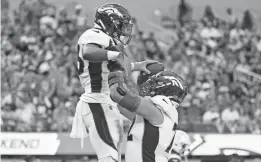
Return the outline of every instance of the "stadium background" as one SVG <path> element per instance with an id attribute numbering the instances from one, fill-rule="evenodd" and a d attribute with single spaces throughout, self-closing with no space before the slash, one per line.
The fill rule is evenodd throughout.
<path id="1" fill-rule="evenodd" d="M 254 160 L 260 156 L 260 141 L 261 92 L 260 88 L 261 60 L 260 54 L 261 48 L 260 29 L 261 19 L 260 0 L 222 0 L 218 1 L 210 0 L 194 0 L 186 1 L 189 7 L 194 12 L 188 12 L 184 21 L 190 20 L 190 15 L 195 20 L 183 28 L 179 26 L 177 21 L 179 0 L 149 1 L 150 0 L 136 1 L 119 0 L 114 1 L 127 7 L 137 20 L 133 40 L 126 51 L 134 60 L 142 60 L 148 58 L 157 59 L 186 78 L 190 84 L 190 93 L 179 111 L 180 115 L 180 128 L 191 133 L 191 138 L 195 146 L 198 139 L 198 133 L 208 143 L 198 156 L 191 156 L 189 161 L 200 161 L 211 159 L 210 161 L 222 160 L 227 161 L 232 157 L 210 156 L 204 151 L 213 149 L 213 143 L 228 143 L 238 138 L 241 145 L 222 145 L 214 149 L 211 155 L 233 154 L 246 155 L 240 158 L 235 155 L 234 161 Z M 1 130 L 1 152 L 3 161 L 14 161 L 23 159 L 27 161 L 84 161 L 95 158 L 87 140 L 84 149 L 78 150 L 80 146 L 79 141 L 71 141 L 65 132 L 69 132 L 75 105 L 82 91 L 77 78 L 75 45 L 78 35 L 87 28 L 81 24 L 82 20 L 87 20 L 88 27 L 92 25 L 95 8 L 109 1 L 101 0 L 89 1 L 85 0 L 71 1 L 67 0 L 45 1 L 49 4 L 38 4 L 36 0 L 25 0 L 23 5 L 19 0 L 6 1 L 2 0 L 1 5 L 1 108 Z M 206 5 L 210 6 L 214 11 L 212 17 L 204 16 Z M 74 14 L 75 6 L 84 8 L 78 19 Z M 215 29 L 213 33 L 200 25 L 208 22 Z M 234 21 L 234 17 L 238 18 L 240 27 L 244 27 L 244 30 L 233 30 L 237 26 Z M 226 12 L 227 7 L 232 7 L 234 15 L 229 17 Z M 252 15 L 244 19 L 247 8 Z M 217 24 L 222 20 L 228 28 Z M 221 138 L 220 134 L 231 136 L 227 139 Z M 129 122 L 125 121 L 125 130 L 127 130 Z M 53 14 L 57 16 L 53 19 L 49 16 Z M 31 135 L 27 132 L 39 132 Z M 77 152 L 82 156 L 75 156 Z M 85 151 L 88 156 L 83 156 Z"/>

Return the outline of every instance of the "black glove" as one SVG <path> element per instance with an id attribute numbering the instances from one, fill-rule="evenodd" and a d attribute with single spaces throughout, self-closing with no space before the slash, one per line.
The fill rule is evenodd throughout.
<path id="1" fill-rule="evenodd" d="M 124 75 L 122 71 L 114 71 L 116 72 L 111 72 L 108 77 L 109 86 L 110 88 L 113 84 L 118 83 L 120 85 L 122 85 L 124 82 Z"/>
<path id="2" fill-rule="evenodd" d="M 120 64 L 116 61 L 110 61 L 112 60 L 108 61 L 108 65 L 107 66 L 110 72 L 120 71 L 124 71 L 123 67 L 120 65 L 122 64 Z"/>

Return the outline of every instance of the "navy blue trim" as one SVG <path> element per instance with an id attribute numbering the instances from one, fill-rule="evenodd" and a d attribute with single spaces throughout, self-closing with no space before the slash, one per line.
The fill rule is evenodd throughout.
<path id="1" fill-rule="evenodd" d="M 93 115 L 94 122 L 95 122 L 96 129 L 101 139 L 107 144 L 117 151 L 117 149 L 114 144 L 113 141 L 112 137 L 109 130 L 108 123 L 107 123 L 103 109 L 100 103 L 88 103 L 91 111 Z"/>
<path id="2" fill-rule="evenodd" d="M 88 68 L 90 76 L 91 88 L 91 92 L 100 93 L 102 88 L 102 62 L 89 62 L 89 64 Z"/>
<path id="3" fill-rule="evenodd" d="M 142 143 L 142 156 L 143 162 L 155 162 L 155 151 L 159 142 L 159 128 L 150 124 L 145 118 L 144 121 L 144 133 Z"/>

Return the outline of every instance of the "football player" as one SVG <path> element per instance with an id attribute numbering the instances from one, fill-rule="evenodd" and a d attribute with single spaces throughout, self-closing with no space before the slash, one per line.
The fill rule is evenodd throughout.
<path id="1" fill-rule="evenodd" d="M 133 121 L 128 133 L 126 148 L 125 159 L 126 162 L 168 162 L 169 159 L 174 146 L 174 141 L 176 129 L 178 122 L 178 115 L 177 108 L 187 94 L 187 86 L 183 79 L 175 73 L 168 71 L 160 71 L 146 79 L 140 79 L 140 94 L 138 95 L 132 93 L 127 87 L 125 83 L 124 74 L 120 69 L 112 68 L 109 77 L 109 82 L 112 100 L 118 103 L 122 109 L 127 109 L 122 112 L 126 117 Z"/>
<path id="2" fill-rule="evenodd" d="M 85 90 L 85 93 L 81 95 L 80 100 L 77 105 L 71 133 L 72 138 L 83 138 L 89 135 L 91 143 L 97 155 L 100 162 L 111 162 L 118 161 L 118 146 L 122 132 L 119 115 L 120 115 L 117 104 L 112 101 L 110 97 L 110 91 L 108 83 L 108 78 L 109 72 L 108 67 L 117 60 L 125 60 L 126 56 L 116 48 L 120 45 L 127 45 L 131 39 L 132 25 L 130 13 L 123 6 L 116 4 L 105 4 L 97 9 L 93 28 L 86 31 L 81 35 L 78 41 L 78 50 L 79 54 L 78 59 L 78 72 L 81 83 Z M 156 61 L 145 61 L 141 62 L 136 62 L 131 64 L 131 69 L 144 71 L 150 73 L 146 68 L 147 64 L 153 63 Z M 124 61 L 119 61 L 123 67 L 124 65 Z M 87 127 L 88 135 L 86 129 Z"/>
<path id="3" fill-rule="evenodd" d="M 174 144 L 171 156 L 169 157 L 171 157 L 169 161 L 170 162 L 181 162 L 184 158 L 184 161 L 187 161 L 187 156 L 190 150 L 190 145 L 191 143 L 189 135 L 185 132 L 181 130 L 177 130 L 175 134 Z"/>

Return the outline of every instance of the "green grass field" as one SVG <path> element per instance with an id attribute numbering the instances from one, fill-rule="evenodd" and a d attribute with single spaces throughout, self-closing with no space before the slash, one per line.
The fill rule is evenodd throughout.
<path id="1" fill-rule="evenodd" d="M 153 21 L 152 22 L 156 23 L 160 20 L 152 14 L 155 9 L 162 10 L 163 14 L 172 15 L 176 18 L 177 10 L 176 11 L 179 0 L 45 0 L 48 2 L 55 4 L 58 8 L 63 6 L 67 8 L 72 11 L 74 4 L 78 3 L 82 4 L 85 12 L 89 15 L 90 19 L 90 23 L 91 23 L 95 9 L 99 6 L 105 3 L 110 3 L 112 2 L 121 4 L 127 7 L 133 16 L 137 17 L 141 28 L 149 30 L 152 28 L 146 23 Z M 225 17 L 225 8 L 229 7 L 233 8 L 238 17 L 242 17 L 242 13 L 247 9 L 251 10 L 255 18 L 257 23 L 261 25 L 261 0 L 186 0 L 193 8 L 194 18 L 198 18 L 202 16 L 204 8 L 207 4 L 213 7 L 215 12 L 221 17 Z M 21 0 L 10 0 L 10 5 L 12 9 L 17 7 Z"/>

